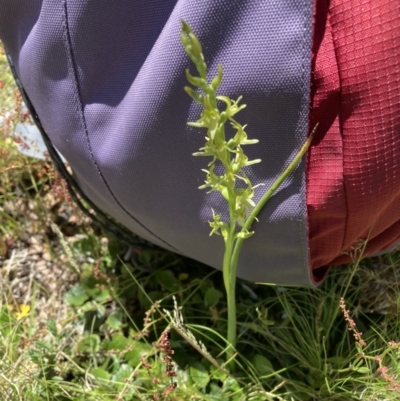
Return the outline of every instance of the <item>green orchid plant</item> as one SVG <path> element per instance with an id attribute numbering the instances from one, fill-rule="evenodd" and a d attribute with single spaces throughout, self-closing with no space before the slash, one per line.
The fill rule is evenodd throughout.
<path id="1" fill-rule="evenodd" d="M 226 96 L 217 95 L 217 90 L 221 83 L 223 76 L 222 66 L 218 65 L 218 72 L 209 85 L 207 78 L 207 69 L 200 42 L 186 22 L 182 21 L 181 40 L 188 56 L 194 64 L 199 76 L 193 76 L 187 68 L 186 77 L 189 83 L 201 90 L 196 90 L 188 86 L 184 88 L 186 92 L 194 101 L 203 106 L 200 118 L 195 122 L 188 122 L 190 126 L 207 129 L 206 144 L 193 156 L 205 156 L 211 158 L 207 169 L 202 170 L 206 173 L 205 183 L 198 188 L 219 192 L 227 202 L 229 210 L 229 221 L 223 221 L 221 215 L 217 214 L 212 209 L 211 231 L 210 235 L 217 234 L 222 236 L 225 244 L 225 250 L 223 260 L 223 271 L 224 283 L 227 295 L 228 313 L 228 323 L 227 338 L 228 344 L 227 357 L 228 361 L 233 357 L 235 349 L 237 332 L 235 291 L 238 260 L 243 241 L 255 233 L 251 230 L 252 224 L 265 204 L 298 164 L 310 145 L 315 128 L 312 133 L 295 158 L 265 193 L 256 205 L 253 200 L 255 186 L 253 186 L 245 171 L 246 167 L 259 163 L 261 159 L 249 160 L 243 151 L 244 146 L 258 143 L 258 139 L 249 139 L 244 127 L 233 117 L 247 106 L 240 103 L 242 97 L 232 100 Z M 227 138 L 225 128 L 228 121 L 233 128 L 235 133 L 232 138 Z M 216 173 L 216 166 L 222 164 L 223 168 L 223 174 Z M 219 110 L 218 103 L 226 105 L 223 111 Z"/>

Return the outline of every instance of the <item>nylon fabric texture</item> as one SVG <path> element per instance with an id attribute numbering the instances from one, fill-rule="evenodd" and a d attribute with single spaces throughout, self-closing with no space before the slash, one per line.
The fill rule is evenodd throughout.
<path id="1" fill-rule="evenodd" d="M 351 251 L 368 238 L 365 256 L 392 249 L 400 240 L 400 2 L 388 0 L 317 0 L 313 46 L 312 102 L 310 124 L 320 121 L 320 128 L 317 133 L 310 152 L 307 174 L 307 197 L 311 264 L 316 276 L 325 274 L 327 266 L 352 262 Z"/>

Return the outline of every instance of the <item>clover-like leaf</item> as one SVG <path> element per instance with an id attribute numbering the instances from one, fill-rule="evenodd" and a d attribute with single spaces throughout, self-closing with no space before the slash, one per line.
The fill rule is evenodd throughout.
<path id="1" fill-rule="evenodd" d="M 207 307 L 214 307 L 219 301 L 223 296 L 223 293 L 215 288 L 213 285 L 212 287 L 208 288 L 204 296 L 204 301 Z"/>
<path id="2" fill-rule="evenodd" d="M 75 307 L 83 305 L 83 303 L 89 299 L 89 296 L 86 291 L 80 284 L 77 284 L 71 288 L 67 293 L 65 297 L 65 301 L 71 306 L 75 306 Z"/>
<path id="3" fill-rule="evenodd" d="M 206 368 L 202 364 L 198 362 L 194 362 L 190 367 L 189 369 L 190 375 L 195 384 L 201 388 L 203 388 L 208 384 L 210 380 L 210 376 Z"/>

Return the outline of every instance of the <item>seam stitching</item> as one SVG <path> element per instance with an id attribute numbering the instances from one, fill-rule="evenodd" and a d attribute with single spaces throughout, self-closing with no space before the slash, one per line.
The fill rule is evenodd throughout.
<path id="1" fill-rule="evenodd" d="M 77 108 L 78 113 L 89 153 L 91 162 L 92 162 L 101 179 L 112 198 L 121 209 L 141 227 L 164 244 L 176 251 L 180 252 L 179 250 L 155 234 L 128 212 L 116 197 L 104 177 L 94 157 L 93 151 L 90 143 L 86 121 L 81 96 L 79 83 L 74 56 L 72 49 L 72 43 L 69 29 L 68 18 L 67 0 L 62 0 L 63 12 L 63 34 L 64 44 L 66 48 L 67 57 L 72 77 L 74 98 Z"/>
<path id="2" fill-rule="evenodd" d="M 311 83 L 309 78 L 308 90 L 305 86 L 306 76 L 307 78 L 306 63 L 311 67 L 311 54 L 307 53 L 308 58 L 305 55 L 306 51 L 312 49 L 312 38 L 313 28 L 311 25 L 311 38 L 309 38 L 310 32 L 308 28 L 309 21 L 313 22 L 313 1 L 309 2 L 307 1 L 303 3 L 303 29 L 302 52 L 302 62 L 301 66 L 302 70 L 301 79 L 301 88 L 303 108 L 300 111 L 300 123 L 306 123 L 304 124 L 300 124 L 300 130 L 305 124 L 306 139 L 309 128 L 309 117 L 310 87 Z M 307 154 L 301 163 L 304 167 L 301 176 L 301 186 L 302 202 L 300 206 L 306 215 L 305 224 L 300 221 L 300 237 L 303 265 L 310 284 L 315 285 L 311 269 L 309 252 L 308 231 L 308 222 L 306 193 L 307 189 L 306 184 L 306 180 Z M 306 48 L 307 40 L 310 39 L 309 48 Z M 306 120 L 304 115 L 306 111 L 308 111 Z"/>

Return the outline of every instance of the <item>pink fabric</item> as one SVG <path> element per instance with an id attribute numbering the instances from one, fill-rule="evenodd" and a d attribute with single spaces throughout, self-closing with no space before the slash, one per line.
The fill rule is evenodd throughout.
<path id="1" fill-rule="evenodd" d="M 400 240 L 400 2 L 391 0 L 317 0 L 315 14 L 312 85 L 310 126 L 320 123 L 308 160 L 307 185 L 308 191 L 307 196 L 311 265 L 317 280 L 326 270 L 326 266 L 351 262 L 351 258 L 346 253 L 356 246 L 359 239 L 369 238 L 366 255 L 388 248 Z"/>

